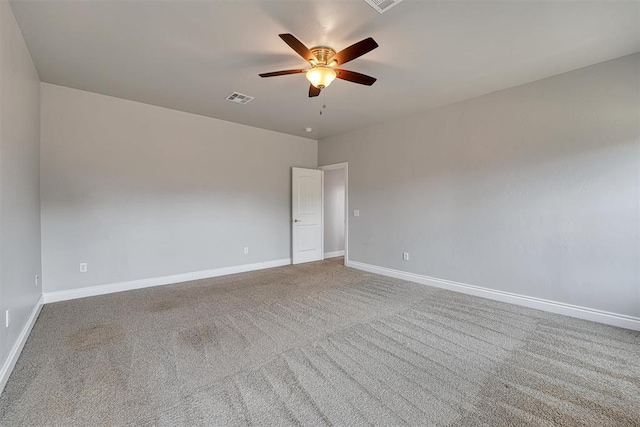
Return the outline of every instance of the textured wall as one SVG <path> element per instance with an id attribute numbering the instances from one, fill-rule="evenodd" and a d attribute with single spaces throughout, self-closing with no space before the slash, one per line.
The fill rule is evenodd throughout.
<path id="1" fill-rule="evenodd" d="M 349 161 L 349 209 L 360 209 L 359 218 L 350 217 L 349 256 L 351 260 L 484 287 L 635 316 L 640 316 L 639 166 L 640 160 L 640 53 L 358 131 L 319 142 L 319 165 Z M 401 260 L 404 251 L 411 253 L 410 261 Z"/>
<path id="2" fill-rule="evenodd" d="M 40 116 L 40 81 L 8 2 L 1 0 L 0 5 L 0 245 L 0 310 L 2 321 L 0 325 L 0 360 L 3 364 L 41 294 L 41 286 L 35 286 L 35 276 L 40 274 L 41 265 L 40 250 L 39 154 Z M 11 326 L 5 329 L 4 318 L 7 308 L 11 311 Z"/>
<path id="3" fill-rule="evenodd" d="M 44 290 L 48 292 L 290 258 L 291 166 L 316 167 L 317 145 L 314 141 L 195 115 L 48 84 L 42 84 L 42 234 Z M 88 262 L 88 273 L 79 273 L 79 262 Z M 249 247 L 249 255 L 243 255 L 243 247 Z"/>
<path id="4" fill-rule="evenodd" d="M 334 170 L 328 170 L 324 172 L 324 245 L 324 253 L 340 251 L 344 250 L 345 210 L 345 182 L 344 169 L 336 169 Z"/>

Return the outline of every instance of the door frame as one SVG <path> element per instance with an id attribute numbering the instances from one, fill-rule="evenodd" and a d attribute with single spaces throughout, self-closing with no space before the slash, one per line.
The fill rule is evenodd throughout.
<path id="1" fill-rule="evenodd" d="M 318 169 L 324 171 L 340 169 L 344 169 L 345 199 L 345 216 L 344 214 L 345 221 L 344 244 L 345 249 L 344 260 L 344 264 L 346 265 L 348 261 L 349 222 L 348 185 L 348 162 L 342 162 L 340 163 L 332 164 L 318 167 Z M 323 178 L 322 184 L 323 210 L 323 215 L 322 222 L 323 232 L 322 236 L 323 244 L 323 252 L 324 250 L 324 175 Z M 323 254 L 324 257 L 324 251 Z"/>

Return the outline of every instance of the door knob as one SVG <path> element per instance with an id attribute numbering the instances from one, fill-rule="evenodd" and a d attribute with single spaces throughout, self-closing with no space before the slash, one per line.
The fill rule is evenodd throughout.
<path id="1" fill-rule="evenodd" d="M 294 222 L 300 222 L 302 221 L 298 219 L 294 219 Z"/>

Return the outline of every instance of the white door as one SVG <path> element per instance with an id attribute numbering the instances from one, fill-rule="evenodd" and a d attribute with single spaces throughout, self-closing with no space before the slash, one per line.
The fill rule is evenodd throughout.
<path id="1" fill-rule="evenodd" d="M 323 181 L 323 170 L 297 168 L 293 167 L 292 172 L 292 245 L 293 249 L 292 258 L 293 264 L 322 260 L 324 252 L 323 247 Z"/>

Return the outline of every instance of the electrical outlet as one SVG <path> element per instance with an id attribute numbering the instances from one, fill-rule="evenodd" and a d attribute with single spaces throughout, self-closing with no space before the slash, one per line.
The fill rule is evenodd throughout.
<path id="1" fill-rule="evenodd" d="M 39 284 L 39 275 L 35 275 L 35 286 L 38 286 Z"/>
<path id="2" fill-rule="evenodd" d="M 405 261 L 409 261 L 409 254 L 408 252 L 404 252 L 403 255 L 403 260 Z"/>
<path id="3" fill-rule="evenodd" d="M 8 309 L 6 310 L 5 321 L 6 327 L 7 329 L 10 325 L 10 319 L 11 321 L 10 314 L 10 310 Z"/>
<path id="4" fill-rule="evenodd" d="M 248 247 L 244 247 L 244 251 L 243 251 L 245 255 L 249 253 L 249 249 Z"/>
<path id="5" fill-rule="evenodd" d="M 79 269 L 80 273 L 86 273 L 88 270 L 88 264 L 86 263 L 80 263 L 80 265 Z"/>

